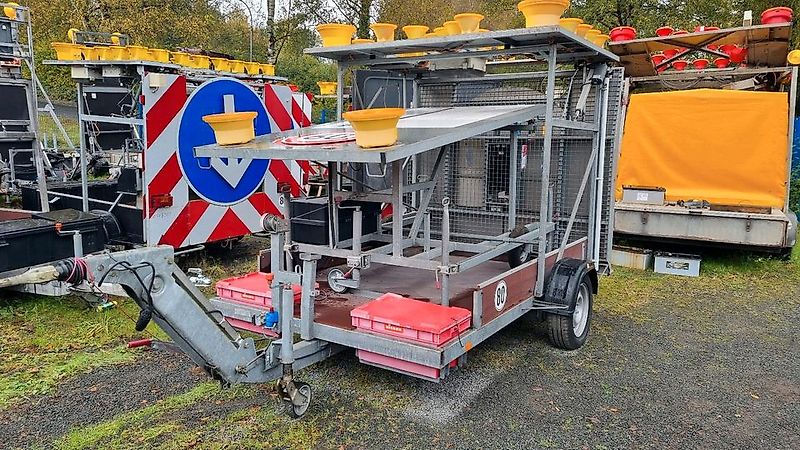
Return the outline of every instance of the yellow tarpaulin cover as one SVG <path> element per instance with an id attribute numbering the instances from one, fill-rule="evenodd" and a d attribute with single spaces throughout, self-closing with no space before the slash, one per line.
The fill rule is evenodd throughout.
<path id="1" fill-rule="evenodd" d="M 616 199 L 622 199 L 622 185 L 665 187 L 667 201 L 690 200 L 706 200 L 714 204 L 783 207 L 786 198 L 788 139 L 788 93 L 779 93 L 700 89 L 659 93 L 633 94 L 630 99 L 621 147 L 616 188 Z"/>

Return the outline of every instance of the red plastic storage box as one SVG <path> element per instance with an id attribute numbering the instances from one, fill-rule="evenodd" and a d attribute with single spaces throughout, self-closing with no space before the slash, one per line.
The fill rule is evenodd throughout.
<path id="1" fill-rule="evenodd" d="M 360 362 L 371 365 L 396 371 L 397 372 L 421 377 L 432 380 L 439 380 L 442 369 L 426 366 L 421 364 L 410 362 L 387 356 L 382 355 L 364 350 L 358 350 L 356 351 Z"/>
<path id="2" fill-rule="evenodd" d="M 255 272 L 242 276 L 234 277 L 219 281 L 216 285 L 216 293 L 218 298 L 244 303 L 250 305 L 261 307 L 272 307 L 271 294 L 271 274 L 260 272 Z M 302 286 L 293 284 L 292 288 L 295 304 L 301 301 Z"/>
<path id="3" fill-rule="evenodd" d="M 467 309 L 456 307 L 448 307 L 408 298 L 396 294 L 388 293 L 352 310 L 351 315 L 352 325 L 359 330 L 398 338 L 433 347 L 441 347 L 468 329 L 471 321 L 471 312 Z"/>

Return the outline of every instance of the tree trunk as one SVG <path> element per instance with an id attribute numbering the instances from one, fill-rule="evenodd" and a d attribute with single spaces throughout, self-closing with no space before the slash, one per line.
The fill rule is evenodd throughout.
<path id="1" fill-rule="evenodd" d="M 277 58 L 276 47 L 275 22 L 275 18 L 276 0 L 267 0 L 267 19 L 266 24 L 268 39 L 267 58 L 268 62 L 274 64 Z"/>
<path id="2" fill-rule="evenodd" d="M 360 38 L 369 38 L 370 12 L 373 0 L 360 0 L 357 21 L 357 36 Z"/>

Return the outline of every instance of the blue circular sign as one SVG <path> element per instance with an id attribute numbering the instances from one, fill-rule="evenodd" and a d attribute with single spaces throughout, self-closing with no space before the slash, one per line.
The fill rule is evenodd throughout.
<path id="1" fill-rule="evenodd" d="M 180 120 L 178 135 L 178 157 L 181 170 L 191 186 L 201 198 L 211 203 L 225 205 L 239 203 L 254 193 L 263 183 L 269 163 L 266 159 L 246 160 L 223 158 L 200 158 L 194 156 L 194 148 L 203 145 L 213 144 L 215 140 L 213 129 L 202 120 L 202 116 L 224 112 L 225 96 L 232 95 L 236 112 L 253 111 L 258 114 L 255 120 L 255 135 L 269 134 L 271 130 L 267 113 L 264 103 L 250 87 L 235 79 L 222 78 L 206 82 L 196 89 L 189 97 Z"/>

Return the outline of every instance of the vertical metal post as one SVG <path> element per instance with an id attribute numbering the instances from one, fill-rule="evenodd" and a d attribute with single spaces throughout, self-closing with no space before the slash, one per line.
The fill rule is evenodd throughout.
<path id="1" fill-rule="evenodd" d="M 300 330 L 301 338 L 305 340 L 313 339 L 314 335 L 313 325 L 315 316 L 314 297 L 317 261 L 321 257 L 318 255 L 304 255 L 300 256 L 303 260 L 302 283 L 300 322 Z"/>
<path id="2" fill-rule="evenodd" d="M 412 97 L 411 108 L 418 108 L 419 102 L 419 84 L 417 79 L 414 79 L 412 83 Z"/>
<path id="3" fill-rule="evenodd" d="M 596 158 L 591 168 L 589 188 L 588 219 L 587 240 L 588 242 L 586 258 L 591 258 L 594 253 L 594 247 L 597 241 L 595 234 L 595 222 L 597 219 L 595 212 L 595 206 L 597 203 L 597 194 L 598 160 Z M 602 100 L 602 88 L 597 85 L 594 106 L 594 120 L 596 128 L 592 135 L 592 151 L 597 153 L 599 158 L 601 116 L 603 116 L 600 111 Z"/>
<path id="4" fill-rule="evenodd" d="M 283 251 L 284 239 L 283 233 L 277 232 L 273 232 L 270 236 L 270 267 L 273 274 L 282 270 L 283 264 L 283 260 L 282 255 Z"/>
<path id="5" fill-rule="evenodd" d="M 35 134 L 32 147 L 33 158 L 37 179 L 37 185 L 41 206 L 41 210 L 45 212 L 49 211 L 49 205 L 47 191 L 47 184 L 44 160 L 44 155 L 40 141 L 38 113 L 38 91 L 33 42 L 32 26 L 30 8 L 20 9 L 15 10 L 25 15 L 25 22 L 27 42 L 27 58 L 25 58 L 30 71 L 31 81 L 29 86 L 30 92 L 30 96 L 28 99 L 28 105 L 31 129 Z M 19 48 L 20 54 L 23 55 L 22 48 Z M 13 165 L 13 160 L 8 161 Z M 11 48 L 12 54 L 15 49 Z"/>
<path id="6" fill-rule="evenodd" d="M 483 290 L 478 289 L 473 292 L 472 322 L 472 327 L 476 329 L 481 327 L 482 323 L 482 317 L 483 295 Z"/>
<path id="7" fill-rule="evenodd" d="M 545 271 L 545 256 L 547 252 L 548 231 L 550 219 L 549 202 L 549 184 L 553 129 L 552 125 L 554 112 L 555 82 L 557 46 L 552 44 L 549 49 L 548 58 L 547 91 L 546 95 L 547 99 L 545 118 L 543 151 L 541 172 L 539 237 L 537 257 L 538 261 L 537 268 L 537 276 L 535 288 L 535 297 L 541 297 L 544 291 Z"/>
<path id="8" fill-rule="evenodd" d="M 84 110 L 84 95 L 81 83 L 76 83 L 77 87 L 77 105 L 78 111 L 79 139 L 80 147 L 79 151 L 81 182 L 82 208 L 85 213 L 89 211 L 88 173 L 87 168 L 87 145 L 85 133 Z"/>
<path id="9" fill-rule="evenodd" d="M 35 134 L 32 144 L 33 159 L 37 178 L 37 185 L 41 206 L 41 210 L 45 212 L 49 211 L 49 204 L 47 190 L 47 180 L 44 161 L 44 154 L 42 150 L 39 133 L 37 96 L 35 88 L 35 83 L 30 83 L 31 94 L 28 103 L 30 122 L 32 130 Z M 13 164 L 13 159 L 9 162 Z M 88 211 L 88 207 L 83 210 Z"/>
<path id="10" fill-rule="evenodd" d="M 286 292 L 284 292 L 284 285 L 275 283 L 278 287 L 273 287 L 273 302 L 276 297 L 274 296 L 276 291 L 278 292 L 278 300 L 281 306 L 279 314 L 280 324 L 281 322 L 280 331 L 281 335 L 280 340 L 281 345 L 280 352 L 281 363 L 285 365 L 294 363 L 293 346 L 293 334 L 291 325 L 294 313 L 294 302 L 292 289 L 290 284 L 286 285 Z"/>
<path id="11" fill-rule="evenodd" d="M 335 203 L 336 179 L 338 176 L 338 165 L 334 162 L 328 162 L 328 177 L 327 194 L 328 198 L 329 236 L 329 248 L 337 248 L 339 234 L 338 229 L 338 209 Z"/>
<path id="12" fill-rule="evenodd" d="M 402 256 L 403 252 L 403 205 L 402 201 L 403 191 L 403 167 L 402 160 L 393 161 L 391 166 L 392 172 L 392 232 L 393 256 L 398 257 Z"/>
<path id="13" fill-rule="evenodd" d="M 795 116 L 797 93 L 798 66 L 792 67 L 789 95 L 789 126 L 788 143 L 786 185 L 786 198 L 783 210 L 786 212 L 790 210 L 789 200 L 791 187 L 791 175 L 792 169 L 791 165 L 792 161 L 793 143 Z"/>
<path id="14" fill-rule="evenodd" d="M 405 76 L 404 75 L 401 79 L 402 86 L 401 87 L 402 104 L 399 107 L 406 108 L 408 104 L 410 108 L 410 102 L 408 98 L 408 93 Z M 413 87 L 412 89 L 412 96 L 413 94 Z"/>
<path id="15" fill-rule="evenodd" d="M 336 104 L 337 112 L 337 121 L 341 121 L 343 112 L 343 105 L 344 85 L 343 87 L 344 79 L 344 71 L 346 67 L 340 62 L 337 67 L 337 100 Z"/>
<path id="16" fill-rule="evenodd" d="M 354 256 L 360 257 L 362 250 L 362 234 L 363 230 L 362 225 L 362 213 L 360 207 L 355 207 L 353 212 L 352 231 L 352 252 Z M 357 283 L 360 281 L 360 268 L 355 266 L 352 270 L 351 279 Z"/>
<path id="17" fill-rule="evenodd" d="M 82 235 L 80 231 L 73 231 L 73 249 L 74 257 L 84 257 L 83 248 L 83 244 Z"/>
<path id="18" fill-rule="evenodd" d="M 512 130 L 510 137 L 510 148 L 509 183 L 508 190 L 509 194 L 508 229 L 513 230 L 516 226 L 517 197 L 518 187 L 518 144 L 519 130 Z"/>
<path id="19" fill-rule="evenodd" d="M 352 251 L 354 256 L 359 256 L 362 251 L 362 213 L 360 207 L 356 206 L 353 212 L 352 228 Z"/>
<path id="20" fill-rule="evenodd" d="M 288 186 L 282 186 L 282 190 L 281 194 L 283 199 L 284 207 L 284 218 L 287 224 L 287 229 L 284 235 L 285 242 L 290 245 L 292 244 L 291 223 L 291 192 Z M 291 252 L 285 251 L 283 247 L 280 250 L 285 253 L 286 267 L 288 271 L 293 271 L 293 260 Z"/>
<path id="21" fill-rule="evenodd" d="M 431 249 L 431 221 L 430 212 L 426 211 L 423 218 L 424 224 L 424 251 L 426 252 Z"/>
<path id="22" fill-rule="evenodd" d="M 620 86 L 621 91 L 620 96 L 621 102 L 614 102 L 617 106 L 616 113 L 615 138 L 612 150 L 612 156 L 611 180 L 617 180 L 617 163 L 619 159 L 620 144 L 626 116 L 626 108 L 623 106 L 628 104 L 628 99 L 630 86 L 629 81 L 623 79 Z M 606 235 L 606 249 L 610 250 L 613 249 L 614 224 L 615 216 L 614 211 L 615 197 L 613 193 L 609 196 L 609 201 L 604 205 L 609 208 L 608 223 L 608 232 Z M 621 79 L 623 74 L 613 75 L 616 70 L 612 73 L 612 77 L 619 76 Z"/>
<path id="23" fill-rule="evenodd" d="M 600 107 L 598 113 L 601 117 L 600 121 L 599 142 L 599 148 L 597 162 L 597 185 L 594 208 L 595 223 L 593 258 L 595 267 L 599 267 L 600 259 L 600 248 L 604 189 L 605 177 L 605 155 L 606 149 L 607 117 L 605 113 L 608 106 L 608 93 L 610 81 L 607 76 L 604 80 L 600 93 Z M 612 229 L 607 231 L 611 233 Z M 609 213 L 613 214 L 613 211 Z"/>
<path id="24" fill-rule="evenodd" d="M 272 299 L 273 306 L 276 307 L 279 317 L 279 330 L 281 334 L 280 341 L 281 344 L 280 353 L 281 364 L 291 364 L 293 361 L 293 342 L 291 328 L 294 310 L 293 295 L 290 290 L 289 294 L 284 293 L 284 286 L 281 282 L 274 280 L 271 287 Z M 271 247 L 271 270 L 274 275 L 284 271 L 283 262 L 283 250 L 285 242 L 285 236 L 283 232 L 272 232 L 270 241 Z"/>
<path id="25" fill-rule="evenodd" d="M 449 268 L 450 260 L 450 217 L 449 208 L 450 200 L 446 196 L 442 201 L 443 210 L 442 211 L 442 231 L 441 242 L 442 246 L 441 255 L 441 267 L 445 268 Z M 441 306 L 449 306 L 449 273 L 441 273 Z"/>

